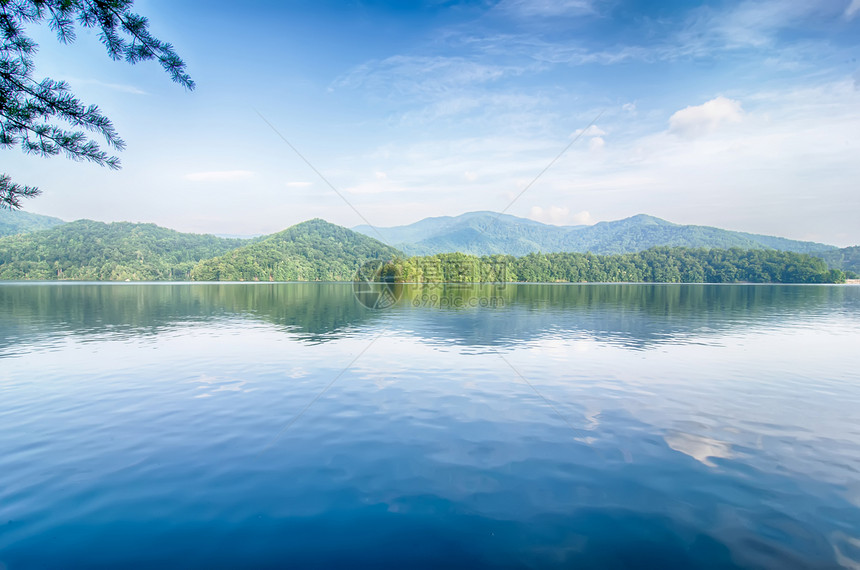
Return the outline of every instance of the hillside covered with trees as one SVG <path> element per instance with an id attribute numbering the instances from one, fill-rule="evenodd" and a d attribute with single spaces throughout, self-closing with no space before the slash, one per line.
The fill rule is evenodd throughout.
<path id="1" fill-rule="evenodd" d="M 202 281 L 332 281 L 351 280 L 359 267 L 366 261 L 378 259 L 389 259 L 403 255 L 399 251 L 376 240 L 320 219 L 314 219 L 296 225 L 215 258 L 202 261 L 191 271 L 191 279 Z"/>
<path id="2" fill-rule="evenodd" d="M 34 232 L 52 228 L 67 223 L 58 218 L 31 213 L 18 210 L 4 208 L 0 207 L 0 237 Z"/>
<path id="3" fill-rule="evenodd" d="M 860 272 L 860 246 L 853 246 L 844 248 L 815 253 L 816 256 L 822 258 L 831 268 L 840 269 L 844 271 L 855 279 Z"/>
<path id="4" fill-rule="evenodd" d="M 80 220 L 43 231 L 0 238 L 0 280 L 54 280 L 59 279 L 82 280 L 187 280 L 192 267 L 200 260 L 219 255 L 246 244 L 248 240 L 219 238 L 215 236 L 182 233 L 154 225 L 120 222 L 108 224 L 87 220 Z"/>

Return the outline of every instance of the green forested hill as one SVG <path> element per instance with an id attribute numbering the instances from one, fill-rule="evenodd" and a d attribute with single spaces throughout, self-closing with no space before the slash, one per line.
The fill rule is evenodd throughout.
<path id="1" fill-rule="evenodd" d="M 855 274 L 860 274 L 860 246 L 852 246 L 843 248 L 816 253 L 814 255 L 822 258 L 830 267 L 840 269 L 847 272 L 851 272 Z"/>
<path id="2" fill-rule="evenodd" d="M 219 255 L 245 244 L 247 240 L 218 238 L 214 236 L 182 233 L 154 225 L 123 222 L 107 224 L 86 219 L 61 225 L 49 230 L 0 238 L 0 279 L 54 280 L 59 279 L 90 280 L 187 280 L 189 271 L 199 260 Z"/>
<path id="3" fill-rule="evenodd" d="M 202 261 L 191 271 L 191 279 L 205 281 L 254 281 L 328 281 L 351 280 L 361 263 L 373 259 L 388 259 L 402 255 L 399 251 L 374 239 L 319 219 L 314 219 L 297 225 L 215 258 Z"/>
<path id="4" fill-rule="evenodd" d="M 664 247 L 773 249 L 803 253 L 818 252 L 836 248 L 822 244 L 720 229 L 715 227 L 675 224 L 649 215 L 639 215 L 616 221 L 603 222 L 590 226 L 556 226 L 508 215 L 501 215 L 491 212 L 473 212 L 454 217 L 427 218 L 406 226 L 373 229 L 368 226 L 357 226 L 355 230 L 374 237 L 381 234 L 385 240 L 411 255 L 425 255 L 450 252 L 460 252 L 475 255 L 503 254 L 520 256 L 535 252 L 588 252 L 600 254 L 634 253 L 654 247 Z"/>
<path id="5" fill-rule="evenodd" d="M 733 231 L 707 226 L 675 224 L 649 215 L 638 215 L 627 219 L 610 222 L 603 222 L 570 233 L 564 251 L 575 251 L 608 254 L 633 253 L 656 247 L 672 247 L 729 249 L 733 248 L 750 249 L 773 249 L 781 251 L 800 253 L 808 253 L 833 249 L 833 246 L 812 242 L 798 241 L 780 237 Z"/>
<path id="6" fill-rule="evenodd" d="M 51 228 L 66 223 L 62 219 L 22 211 L 0 208 L 0 237 L 9 235 L 13 235 L 33 232 Z"/>

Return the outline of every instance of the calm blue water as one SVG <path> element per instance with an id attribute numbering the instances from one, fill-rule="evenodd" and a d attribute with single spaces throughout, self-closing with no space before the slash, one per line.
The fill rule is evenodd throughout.
<path id="1" fill-rule="evenodd" d="M 0 284 L 0 568 L 304 567 L 449 568 L 860 568 L 860 288 L 829 286 L 530 285 L 434 290 L 409 289 L 397 307 L 373 312 L 355 301 L 349 284 L 102 285 L 80 284 Z"/>

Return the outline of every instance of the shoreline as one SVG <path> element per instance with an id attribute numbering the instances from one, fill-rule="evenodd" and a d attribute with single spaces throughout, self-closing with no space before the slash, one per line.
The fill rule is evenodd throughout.
<path id="1" fill-rule="evenodd" d="M 636 281 L 593 281 L 571 282 L 556 281 L 554 282 L 528 281 L 486 282 L 401 282 L 397 285 L 433 287 L 446 286 L 490 286 L 494 287 L 512 285 L 550 285 L 555 286 L 578 285 L 712 285 L 728 286 L 735 285 L 755 286 L 792 285 L 841 286 L 845 285 L 854 286 L 860 285 L 860 278 L 839 283 L 774 282 L 658 282 Z M 137 281 L 127 280 L 81 280 L 63 279 L 61 280 L 0 280 L 0 285 L 28 284 L 33 285 L 66 284 L 117 285 L 212 285 L 216 284 L 243 285 L 321 284 L 340 284 L 347 285 L 355 283 L 354 281 L 218 281 L 194 281 L 144 280 Z M 366 283 L 384 285 L 388 282 L 364 282 Z"/>

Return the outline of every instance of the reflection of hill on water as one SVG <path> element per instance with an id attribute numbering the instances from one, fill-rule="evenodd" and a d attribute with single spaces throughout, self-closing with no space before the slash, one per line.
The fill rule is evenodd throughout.
<path id="1" fill-rule="evenodd" d="M 13 345 L 20 339 L 58 335 L 125 337 L 156 334 L 194 323 L 219 321 L 227 325 L 231 319 L 259 319 L 282 327 L 304 341 L 317 342 L 332 339 L 376 315 L 356 302 L 349 284 L 309 283 L 281 284 L 20 284 L 0 285 L 0 350 Z"/>
<path id="2" fill-rule="evenodd" d="M 357 302 L 353 294 L 352 285 L 348 283 L 293 283 L 281 284 L 246 285 L 241 284 L 223 285 L 206 285 L 197 293 L 200 298 L 230 315 L 246 315 L 287 329 L 303 341 L 322 342 L 343 336 L 366 321 L 378 319 L 382 315 L 363 306 Z M 196 285 L 189 288 L 197 289 Z"/>
<path id="3" fill-rule="evenodd" d="M 753 285 L 656 285 L 650 284 L 510 285 L 502 286 L 475 286 L 409 287 L 405 292 L 401 310 L 408 311 L 409 329 L 434 342 L 482 346 L 499 346 L 539 339 L 544 336 L 584 335 L 608 343 L 634 348 L 642 348 L 667 342 L 694 342 L 696 337 L 723 333 L 733 329 L 767 326 L 769 322 L 809 319 L 835 312 L 860 313 L 860 290 L 829 286 Z M 483 304 L 494 308 L 480 308 L 481 302 L 468 301 L 473 298 L 494 299 Z"/>
<path id="4" fill-rule="evenodd" d="M 339 338 L 370 322 L 385 321 L 385 326 L 433 342 L 479 346 L 504 345 L 538 339 L 545 335 L 586 335 L 623 346 L 639 347 L 718 333 L 739 327 L 766 326 L 768 322 L 813 318 L 835 312 L 860 313 L 860 289 L 828 286 L 604 285 L 406 286 L 402 300 L 394 309 L 378 311 L 367 309 L 355 300 L 350 283 L 317 283 L 264 284 L 0 284 L 0 351 L 22 340 L 54 335 L 123 336 L 154 334 L 195 323 L 249 318 L 275 324 L 302 342 L 322 342 Z"/>

